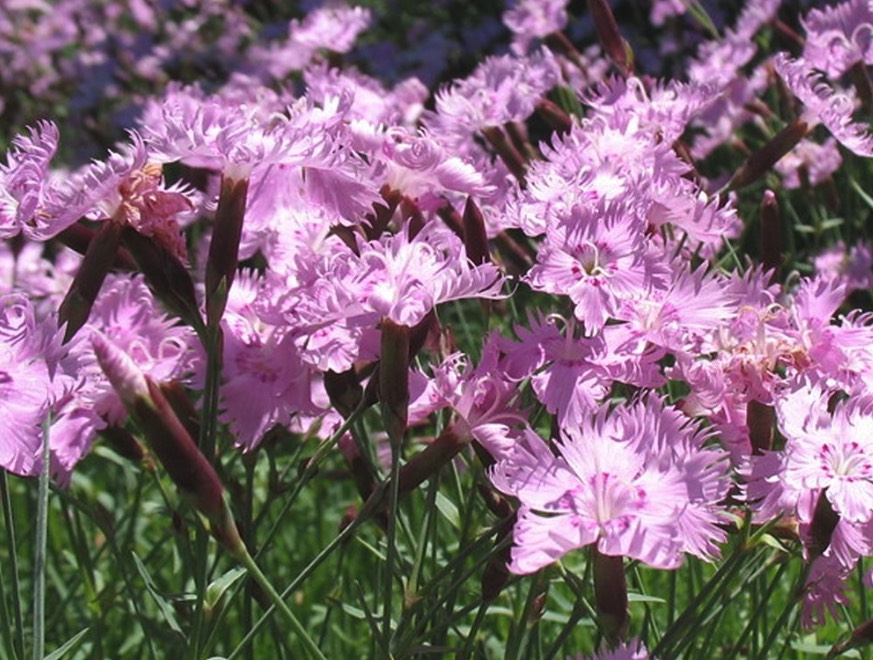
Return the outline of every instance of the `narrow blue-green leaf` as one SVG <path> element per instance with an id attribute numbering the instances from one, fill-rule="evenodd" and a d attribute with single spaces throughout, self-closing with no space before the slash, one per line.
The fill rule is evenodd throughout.
<path id="1" fill-rule="evenodd" d="M 132 552 L 131 554 L 136 568 L 143 580 L 147 590 L 154 600 L 162 615 L 165 623 L 169 626 L 170 629 L 184 636 L 184 634 L 176 618 L 174 610 L 170 603 L 158 589 L 153 580 L 149 572 L 136 553 Z"/>
<path id="2" fill-rule="evenodd" d="M 85 628 L 71 638 L 60 647 L 45 657 L 44 660 L 60 660 L 65 657 L 70 653 L 76 650 L 86 635 L 90 630 L 90 628 Z"/>

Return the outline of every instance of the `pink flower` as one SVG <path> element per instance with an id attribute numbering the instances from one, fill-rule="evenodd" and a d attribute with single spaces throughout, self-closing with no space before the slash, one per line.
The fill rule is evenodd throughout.
<path id="1" fill-rule="evenodd" d="M 594 414 L 608 395 L 614 382 L 622 382 L 642 387 L 657 387 L 664 383 L 656 362 L 664 355 L 643 341 L 636 341 L 626 326 L 605 326 L 601 333 L 593 337 L 577 337 L 575 319 L 568 321 L 556 315 L 546 319 L 530 319 L 531 330 L 516 326 L 516 332 L 521 340 L 520 344 L 504 339 L 499 344 L 505 355 L 503 363 L 508 376 L 516 380 L 530 378 L 538 400 L 544 404 L 549 412 L 556 415 L 560 427 L 574 427 L 580 425 L 585 418 Z"/>
<path id="2" fill-rule="evenodd" d="M 29 136 L 20 135 L 15 137 L 12 142 L 13 148 L 7 153 L 7 163 L 0 166 L 0 238 L 9 238 L 18 234 L 23 227 L 27 230 L 36 215 L 43 212 L 47 192 L 50 187 L 49 164 L 56 151 L 59 137 L 57 126 L 51 121 L 38 122 L 36 129 L 29 129 Z"/>
<path id="3" fill-rule="evenodd" d="M 411 327 L 417 324 L 437 305 L 443 302 L 468 298 L 501 298 L 504 279 L 491 262 L 476 266 L 468 261 L 462 243 L 454 234 L 440 231 L 432 222 L 413 239 L 409 239 L 404 228 L 399 234 L 367 242 L 360 241 L 355 252 L 344 246 L 338 246 L 313 265 L 305 282 L 289 294 L 281 294 L 287 301 L 286 313 L 288 322 L 306 331 L 299 340 L 307 362 L 338 371 L 347 369 L 355 358 L 374 357 L 374 332 L 380 319 L 387 317 L 399 324 Z"/>
<path id="4" fill-rule="evenodd" d="M 725 280 L 715 271 L 708 272 L 704 265 L 693 271 L 678 264 L 667 287 L 653 287 L 646 296 L 623 301 L 618 314 L 619 318 L 628 321 L 628 325 L 634 335 L 671 351 L 682 351 L 697 352 L 705 346 L 711 346 L 712 336 L 721 324 L 734 315 L 736 299 L 727 288 Z"/>
<path id="5" fill-rule="evenodd" d="M 235 281 L 223 321 L 225 333 L 223 381 L 221 388 L 221 421 L 230 424 L 236 446 L 251 450 L 274 425 L 289 425 L 293 416 L 298 413 L 310 415 L 320 412 L 312 403 L 311 392 L 312 369 L 301 361 L 295 343 L 295 336 L 285 328 L 267 325 L 258 318 L 255 307 L 256 298 L 263 293 L 260 282 L 249 273 L 242 272 Z"/>
<path id="6" fill-rule="evenodd" d="M 565 428 L 554 452 L 530 430 L 515 452 L 495 465 L 490 476 L 497 488 L 521 500 L 510 569 L 517 573 L 530 573 L 548 565 L 573 549 L 595 544 L 601 554 L 634 558 L 657 568 L 676 568 L 681 564 L 683 551 L 706 556 L 715 552 L 715 543 L 725 535 L 717 526 L 723 515 L 718 504 L 729 488 L 723 453 L 702 446 L 707 436 L 675 410 L 654 399 L 621 407 L 585 420 L 579 428 Z"/>
<path id="7" fill-rule="evenodd" d="M 0 424 L 4 430 L 0 448 L 0 467 L 20 475 L 35 475 L 41 471 L 42 424 L 48 414 L 55 389 L 52 380 L 53 367 L 47 363 L 43 350 L 44 343 L 48 338 L 45 334 L 45 328 L 34 320 L 32 307 L 23 296 L 5 295 L 0 298 Z"/>
<path id="8" fill-rule="evenodd" d="M 854 291 L 873 289 L 873 247 L 868 241 L 860 241 L 847 250 L 846 244 L 841 241 L 819 254 L 814 260 L 816 271 L 825 278 L 833 280 L 842 284 L 847 295 Z"/>
<path id="9" fill-rule="evenodd" d="M 544 49 L 527 57 L 500 56 L 487 58 L 469 77 L 441 90 L 436 96 L 436 113 L 427 124 L 438 133 L 447 132 L 468 135 L 487 127 L 500 126 L 511 121 L 523 121 L 533 113 L 537 101 L 557 83 L 560 77 L 558 63 L 550 51 Z"/>
<path id="10" fill-rule="evenodd" d="M 832 399 L 843 394 L 829 389 L 821 382 L 798 378 L 777 393 L 775 404 L 779 430 L 785 438 L 784 450 L 751 457 L 747 473 L 746 497 L 760 520 L 768 520 L 783 514 L 794 515 L 800 524 L 801 537 L 806 547 L 811 543 L 821 544 L 821 539 L 814 538 L 812 525 L 817 514 L 819 498 L 825 498 L 837 521 L 825 548 L 815 547 L 815 553 L 836 559 L 847 570 L 851 570 L 859 557 L 868 555 L 873 549 L 873 399 L 868 395 L 850 397 L 833 404 Z"/>
<path id="11" fill-rule="evenodd" d="M 843 146 L 858 155 L 869 157 L 873 157 L 873 137 L 868 132 L 867 127 L 852 120 L 855 104 L 855 96 L 845 92 L 836 92 L 826 83 L 821 80 L 821 74 L 815 72 L 809 62 L 803 59 L 792 60 L 784 53 L 779 53 L 772 59 L 777 72 L 794 95 L 798 97 L 806 108 L 801 118 L 812 125 L 822 123 Z"/>
<path id="12" fill-rule="evenodd" d="M 680 137 L 691 119 L 717 99 L 722 92 L 713 82 L 699 82 L 683 83 L 672 80 L 664 82 L 656 81 L 647 88 L 639 78 L 633 76 L 628 78 L 613 78 L 595 85 L 583 94 L 584 103 L 592 106 L 603 116 L 624 114 L 639 118 L 640 127 L 670 145 Z"/>
<path id="13" fill-rule="evenodd" d="M 433 387 L 441 402 L 455 411 L 457 418 L 453 425 L 454 430 L 462 439 L 477 439 L 494 458 L 499 459 L 509 455 L 520 433 L 518 429 L 527 425 L 527 414 L 519 408 L 518 389 L 515 382 L 507 377 L 499 363 L 499 339 L 493 334 L 486 339 L 479 364 L 474 367 L 467 356 L 459 353 L 448 356 L 434 371 Z"/>
<path id="14" fill-rule="evenodd" d="M 812 9 L 801 20 L 807 34 L 802 57 L 813 66 L 823 71 L 832 79 L 837 79 L 857 63 L 873 64 L 873 8 L 868 0 L 845 0 L 839 4 L 819 9 Z"/>
<path id="15" fill-rule="evenodd" d="M 533 289 L 549 293 L 568 295 L 574 303 L 576 317 L 584 323 L 587 334 L 597 333 L 608 320 L 617 316 L 622 300 L 644 297 L 652 284 L 650 263 L 646 251 L 642 221 L 635 208 L 617 203 L 598 208 L 574 207 L 566 221 L 549 232 L 537 255 L 537 262 L 524 279 Z"/>
<path id="16" fill-rule="evenodd" d="M 516 0 L 508 10 L 502 16 L 503 23 L 513 32 L 512 50 L 515 54 L 522 55 L 526 54 L 535 40 L 543 38 L 562 29 L 566 26 L 568 19 L 566 8 L 569 0 Z"/>
<path id="17" fill-rule="evenodd" d="M 842 158 L 837 147 L 836 140 L 831 136 L 822 144 L 818 144 L 808 139 L 803 139 L 792 151 L 777 162 L 774 168 L 783 176 L 783 184 L 786 189 L 801 188 L 801 169 L 805 172 L 810 185 L 815 186 L 828 179 L 842 165 Z"/>
<path id="18" fill-rule="evenodd" d="M 196 167 L 206 167 L 225 173 L 235 180 L 247 179 L 255 165 L 277 163 L 328 167 L 330 163 L 334 137 L 339 129 L 343 114 L 351 103 L 351 96 L 326 100 L 322 109 L 302 98 L 283 115 L 268 116 L 259 104 L 240 106 L 237 101 L 206 97 L 192 89 L 172 90 L 163 100 L 147 108 L 142 130 L 151 152 L 165 161 L 179 160 Z"/>

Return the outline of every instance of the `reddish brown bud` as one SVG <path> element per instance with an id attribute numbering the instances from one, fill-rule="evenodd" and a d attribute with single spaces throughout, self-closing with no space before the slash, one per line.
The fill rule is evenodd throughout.
<path id="1" fill-rule="evenodd" d="M 223 175 L 214 228 L 207 259 L 205 280 L 206 290 L 207 323 L 211 327 L 216 327 L 224 312 L 227 301 L 227 296 L 235 277 L 238 265 L 238 254 L 245 211 L 248 186 L 248 178 L 235 178 Z"/>
<path id="2" fill-rule="evenodd" d="M 549 100 L 544 98 L 539 101 L 536 106 L 536 111 L 546 122 L 552 129 L 559 133 L 567 133 L 571 130 L 573 123 L 573 118 L 556 104 Z"/>
<path id="3" fill-rule="evenodd" d="M 444 222 L 451 231 L 462 240 L 464 240 L 464 234 L 463 221 L 461 216 L 454 208 L 449 201 L 444 199 L 445 203 L 437 209 L 436 213 Z"/>
<path id="4" fill-rule="evenodd" d="M 481 211 L 472 198 L 468 196 L 465 206 L 463 216 L 464 243 L 468 258 L 476 265 L 480 265 L 489 261 L 489 249 L 484 217 Z"/>
<path id="5" fill-rule="evenodd" d="M 92 338 L 95 356 L 107 377 L 141 430 L 150 447 L 178 488 L 209 521 L 211 531 L 228 550 L 235 554 L 243 547 L 236 526 L 223 498 L 223 487 L 215 470 L 198 448 L 157 385 L 140 371 L 127 354 L 101 335 L 95 333 Z"/>
<path id="6" fill-rule="evenodd" d="M 84 225 L 80 223 L 75 223 L 58 234 L 57 239 L 63 244 L 78 253 L 84 255 L 87 251 L 89 246 L 97 233 L 93 228 Z M 119 247 L 116 253 L 115 259 L 112 265 L 112 270 L 120 270 L 129 271 L 136 270 L 136 264 L 129 252 L 123 248 Z"/>
<path id="7" fill-rule="evenodd" d="M 154 469 L 154 464 L 150 456 L 144 446 L 129 432 L 124 428 L 113 425 L 109 425 L 103 429 L 99 433 L 113 449 L 121 456 L 135 463 L 141 464 L 148 470 Z"/>
<path id="8" fill-rule="evenodd" d="M 509 574 L 508 565 L 511 559 L 511 544 L 507 544 L 491 554 L 485 566 L 481 580 L 482 601 L 487 602 L 492 601 L 499 595 L 509 582 Z M 503 542 L 507 535 L 508 529 L 500 534 L 495 541 L 496 546 Z"/>
<path id="9" fill-rule="evenodd" d="M 122 237 L 125 246 L 133 257 L 146 279 L 148 285 L 158 299 L 164 304 L 166 308 L 187 323 L 202 335 L 203 323 L 195 293 L 194 283 L 188 270 L 172 252 L 154 242 L 153 239 L 137 232 L 131 227 L 125 227 Z"/>
<path id="10" fill-rule="evenodd" d="M 588 8 L 591 15 L 598 38 L 605 52 L 619 70 L 626 76 L 633 72 L 633 53 L 629 45 L 621 35 L 610 6 L 606 0 L 588 0 Z"/>
<path id="11" fill-rule="evenodd" d="M 401 494 L 409 493 L 430 477 L 434 475 L 463 449 L 468 444 L 468 440 L 458 435 L 453 426 L 449 427 L 423 450 L 414 456 L 400 468 L 398 489 Z"/>
<path id="12" fill-rule="evenodd" d="M 391 441 L 398 444 L 402 442 L 407 423 L 409 395 L 408 373 L 409 361 L 410 327 L 396 323 L 388 317 L 383 317 L 380 325 L 381 333 L 381 348 L 379 378 L 379 394 L 382 418 Z"/>
<path id="13" fill-rule="evenodd" d="M 809 530 L 809 540 L 808 547 L 811 559 L 818 557 L 826 551 L 830 544 L 835 529 L 841 517 L 833 508 L 827 496 L 827 491 L 825 487 L 819 495 Z"/>
<path id="14" fill-rule="evenodd" d="M 524 158 L 508 139 L 502 128 L 494 126 L 483 128 L 483 134 L 498 155 L 510 171 L 516 178 L 521 186 L 524 187 L 526 174 L 526 163 Z"/>
<path id="15" fill-rule="evenodd" d="M 775 424 L 775 412 L 773 406 L 751 399 L 747 404 L 747 423 L 753 455 L 759 455 L 772 448 Z"/>
<path id="16" fill-rule="evenodd" d="M 166 381 L 159 384 L 162 393 L 170 404 L 175 414 L 186 429 L 191 437 L 195 439 L 199 437 L 200 431 L 200 417 L 183 385 L 177 381 Z"/>
<path id="17" fill-rule="evenodd" d="M 773 191 L 765 189 L 760 207 L 761 227 L 761 259 L 765 270 L 772 270 L 772 281 L 778 281 L 782 258 L 782 227 L 781 216 L 777 199 Z"/>
<path id="18" fill-rule="evenodd" d="M 66 324 L 64 342 L 69 341 L 86 322 L 104 280 L 114 262 L 121 238 L 123 226 L 112 219 L 103 222 L 100 230 L 90 243 L 77 273 L 58 311 L 58 325 Z"/>
<path id="19" fill-rule="evenodd" d="M 596 546 L 592 546 L 591 553 L 593 564 L 593 571 L 596 607 L 599 617 L 600 628 L 610 645 L 615 644 L 626 639 L 629 623 L 628 598 L 626 580 L 623 562 L 623 557 L 606 555 L 600 553 Z"/>
<path id="20" fill-rule="evenodd" d="M 799 119 L 795 119 L 761 148 L 749 156 L 746 162 L 740 167 L 727 184 L 726 189 L 737 190 L 758 180 L 767 172 L 784 156 L 791 151 L 807 133 L 809 129 L 809 125 Z"/>
<path id="21" fill-rule="evenodd" d="M 324 386 L 332 405 L 345 417 L 349 417 L 362 400 L 363 390 L 353 366 L 344 372 L 336 372 L 328 370 L 323 377 Z"/>

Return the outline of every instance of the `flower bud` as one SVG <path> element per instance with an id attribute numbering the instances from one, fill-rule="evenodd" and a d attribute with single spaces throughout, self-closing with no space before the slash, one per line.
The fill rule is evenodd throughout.
<path id="1" fill-rule="evenodd" d="M 600 627 L 608 642 L 613 645 L 626 639 L 629 625 L 628 597 L 626 580 L 622 556 L 603 555 L 596 547 L 592 546 L 593 571 L 596 608 L 599 616 Z"/>
<path id="2" fill-rule="evenodd" d="M 227 302 L 227 296 L 235 277 L 238 264 L 238 254 L 246 205 L 248 178 L 234 178 L 225 174 L 222 178 L 213 234 L 210 244 L 206 267 L 206 296 L 207 322 L 210 327 L 215 327 L 223 315 Z"/>
<path id="3" fill-rule="evenodd" d="M 112 220 L 103 222 L 100 230 L 90 243 L 77 273 L 58 311 L 58 325 L 66 324 L 64 342 L 69 341 L 87 321 L 92 307 L 103 283 L 115 259 L 120 242 L 123 226 L 119 223 Z"/>
<path id="4" fill-rule="evenodd" d="M 391 441 L 397 444 L 401 443 L 407 425 L 409 396 L 408 378 L 409 360 L 410 327 L 396 323 L 388 317 L 383 317 L 381 324 L 381 350 L 379 376 L 379 390 L 382 418 Z"/>
<path id="5" fill-rule="evenodd" d="M 591 15 L 598 38 L 605 52 L 619 70 L 626 76 L 633 72 L 633 53 L 628 43 L 621 35 L 613 14 L 606 0 L 588 0 L 588 8 Z"/>
<path id="6" fill-rule="evenodd" d="M 211 530 L 217 539 L 233 554 L 237 554 L 243 546 L 236 525 L 223 499 L 223 487 L 213 467 L 199 450 L 157 385 L 140 370 L 129 356 L 101 334 L 93 333 L 92 340 L 95 356 L 108 379 L 142 432 L 152 450 L 178 488 L 209 521 Z"/>
<path id="7" fill-rule="evenodd" d="M 773 406 L 751 399 L 747 404 L 746 413 L 747 423 L 753 455 L 760 455 L 764 452 L 771 449 L 774 437 L 775 419 L 775 412 Z"/>
<path id="8" fill-rule="evenodd" d="M 764 191 L 760 207 L 761 227 L 761 258 L 764 269 L 772 271 L 772 280 L 778 280 L 782 257 L 781 235 L 782 226 L 780 210 L 777 199 L 773 191 L 768 189 Z"/>
<path id="9" fill-rule="evenodd" d="M 549 100 L 544 98 L 539 101 L 536 106 L 536 111 L 552 129 L 559 133 L 569 133 L 572 127 L 573 123 L 572 117 L 556 104 Z"/>
<path id="10" fill-rule="evenodd" d="M 195 293 L 194 283 L 188 270 L 173 253 L 157 243 L 153 239 L 138 232 L 131 227 L 125 227 L 122 237 L 123 242 L 145 277 L 149 287 L 166 308 L 191 326 L 199 335 L 203 334 L 203 323 Z"/>
<path id="11" fill-rule="evenodd" d="M 737 190 L 758 180 L 777 162 L 794 148 L 807 133 L 809 129 L 809 125 L 799 119 L 796 119 L 787 126 L 757 151 L 751 154 L 744 164 L 735 172 L 726 186 L 726 189 Z"/>
<path id="12" fill-rule="evenodd" d="M 518 180 L 521 187 L 525 187 L 526 167 L 526 163 L 524 158 L 512 144 L 508 139 L 503 129 L 497 126 L 491 126 L 483 129 L 483 134 L 498 155 L 510 171 Z"/>
<path id="13" fill-rule="evenodd" d="M 481 265 L 489 261 L 488 241 L 483 214 L 472 198 L 468 196 L 465 206 L 463 216 L 463 225 L 464 243 L 468 258 L 476 265 Z"/>
<path id="14" fill-rule="evenodd" d="M 811 560 L 823 554 L 830 545 L 833 534 L 840 520 L 840 516 L 833 508 L 827 496 L 827 491 L 825 487 L 819 495 L 808 532 L 809 539 L 807 545 Z"/>

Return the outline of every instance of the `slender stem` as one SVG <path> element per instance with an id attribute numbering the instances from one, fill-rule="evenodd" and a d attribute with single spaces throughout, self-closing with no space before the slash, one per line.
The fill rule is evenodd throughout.
<path id="1" fill-rule="evenodd" d="M 199 446 L 200 450 L 211 463 L 215 460 L 218 402 L 222 366 L 223 338 L 223 331 L 219 325 L 207 327 L 206 338 L 206 368 L 203 410 L 200 429 Z"/>
<path id="2" fill-rule="evenodd" d="M 44 657 L 45 641 L 46 550 L 47 542 L 48 509 L 50 476 L 50 447 L 49 438 L 51 418 L 49 414 L 43 424 L 43 443 L 42 468 L 38 480 L 38 491 L 34 564 L 33 644 L 33 660 L 40 660 Z"/>
<path id="3" fill-rule="evenodd" d="M 389 498 L 387 528 L 386 574 L 384 580 L 382 634 L 384 648 L 390 648 L 391 630 L 392 598 L 394 574 L 397 553 L 396 544 L 397 517 L 398 513 L 400 461 L 402 436 L 400 441 L 391 441 L 391 448 L 392 460 L 389 487 Z"/>
<path id="4" fill-rule="evenodd" d="M 11 572 L 11 594 L 15 631 L 10 630 L 10 633 L 17 632 L 17 634 L 10 634 L 11 645 L 14 650 L 14 654 L 21 658 L 25 656 L 24 645 L 24 633 L 23 616 L 20 598 L 21 592 L 17 557 L 18 549 L 15 531 L 15 527 L 7 474 L 5 470 L 0 469 L 0 494 L 2 494 L 2 502 Z M 4 589 L 3 594 L 7 593 Z"/>
<path id="5" fill-rule="evenodd" d="M 249 573 L 268 596 L 275 607 L 284 615 L 285 619 L 300 639 L 310 657 L 325 660 L 325 656 L 321 652 L 316 644 L 309 636 L 301 623 L 287 605 L 284 600 L 259 568 L 246 549 L 236 555 L 239 560 L 245 567 Z"/>

